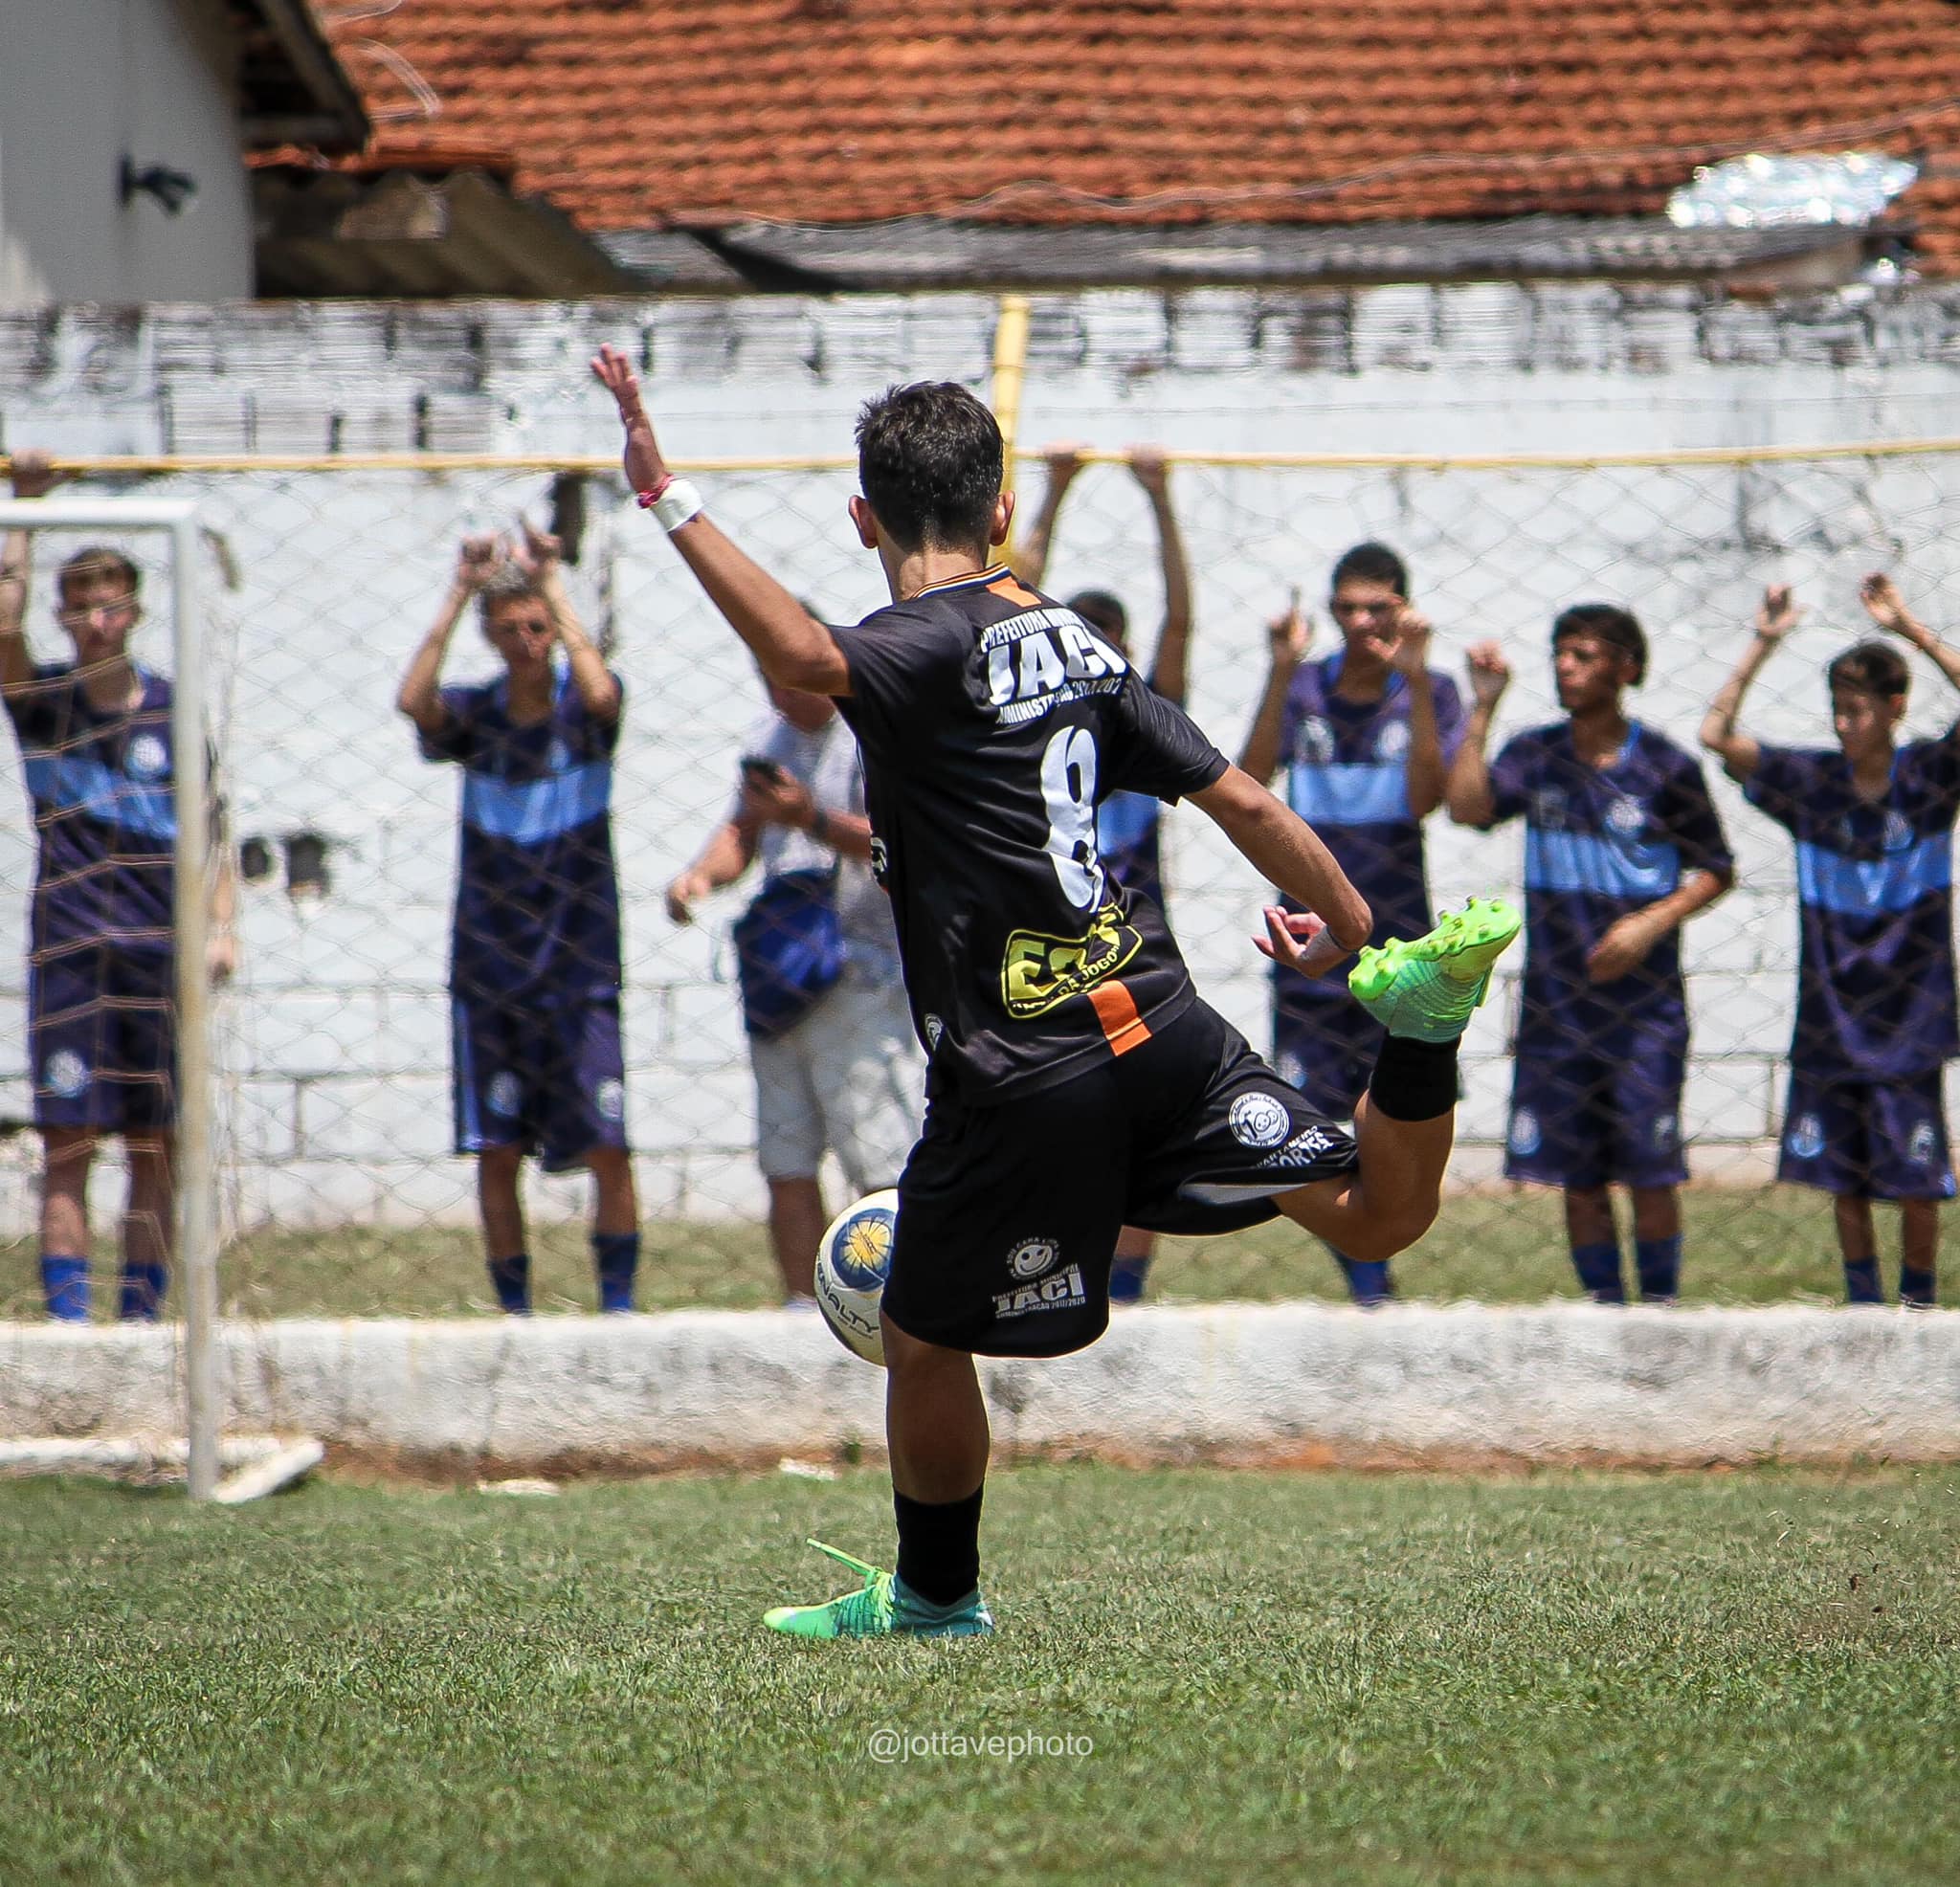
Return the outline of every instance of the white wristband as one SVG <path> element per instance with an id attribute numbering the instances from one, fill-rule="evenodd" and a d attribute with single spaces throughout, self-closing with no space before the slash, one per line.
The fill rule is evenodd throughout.
<path id="1" fill-rule="evenodd" d="M 666 532 L 671 534 L 701 512 L 704 505 L 700 491 L 690 480 L 676 477 L 667 486 L 661 497 L 649 507 L 653 515 Z"/>

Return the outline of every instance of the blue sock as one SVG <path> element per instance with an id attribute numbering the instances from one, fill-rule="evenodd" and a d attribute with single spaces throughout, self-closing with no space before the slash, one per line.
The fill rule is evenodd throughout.
<path id="1" fill-rule="evenodd" d="M 89 1320 L 91 1296 L 89 1260 L 85 1257 L 43 1254 L 39 1259 L 47 1315 L 53 1320 L 82 1322 Z"/>
<path id="2" fill-rule="evenodd" d="M 1844 1260 L 1847 1302 L 1854 1304 L 1880 1304 L 1884 1301 L 1879 1273 L 1878 1259 L 1875 1254 L 1861 1260 Z"/>
<path id="3" fill-rule="evenodd" d="M 528 1313 L 530 1308 L 530 1259 L 528 1254 L 521 1253 L 509 1257 L 488 1259 L 487 1268 L 501 1309 L 505 1313 L 519 1315 Z"/>
<path id="4" fill-rule="evenodd" d="M 167 1287 L 168 1270 L 163 1262 L 136 1264 L 125 1261 L 122 1269 L 119 1316 L 124 1321 L 158 1321 Z"/>
<path id="5" fill-rule="evenodd" d="M 1392 1299 L 1394 1295 L 1388 1261 L 1363 1261 L 1351 1259 L 1334 1248 L 1329 1248 L 1345 1275 L 1353 1303 L 1362 1306 L 1370 1306 Z"/>
<path id="6" fill-rule="evenodd" d="M 600 1310 L 604 1313 L 625 1313 L 634 1311 L 634 1288 L 640 1249 L 640 1234 L 635 1232 L 624 1233 L 592 1233 L 591 1242 L 599 1289 Z"/>
<path id="7" fill-rule="evenodd" d="M 1902 1265 L 1900 1276 L 1900 1298 L 1902 1304 L 1918 1307 L 1931 1307 L 1937 1303 L 1936 1273 L 1932 1269 L 1921 1270 Z"/>
<path id="8" fill-rule="evenodd" d="M 1595 1244 L 1576 1245 L 1571 1248 L 1572 1262 L 1583 1288 L 1598 1302 L 1623 1304 L 1626 1300 L 1621 1273 L 1621 1256 L 1616 1242 L 1601 1242 Z"/>
<path id="9" fill-rule="evenodd" d="M 1678 1294 L 1683 1236 L 1678 1233 L 1669 1237 L 1651 1239 L 1636 1239 L 1636 1263 L 1640 1296 L 1643 1301 L 1672 1301 Z"/>
<path id="10" fill-rule="evenodd" d="M 1142 1299 L 1151 1260 L 1147 1257 L 1119 1255 L 1112 1260 L 1107 1297 L 1112 1304 L 1136 1304 Z"/>

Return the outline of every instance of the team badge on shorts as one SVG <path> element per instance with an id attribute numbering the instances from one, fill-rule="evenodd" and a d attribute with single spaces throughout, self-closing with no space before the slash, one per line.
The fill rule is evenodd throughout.
<path id="1" fill-rule="evenodd" d="M 496 1075 L 487 1085 L 484 1095 L 485 1104 L 490 1113 L 507 1119 L 516 1117 L 520 1110 L 523 1099 L 522 1085 L 516 1074 L 506 1071 Z"/>
<path id="2" fill-rule="evenodd" d="M 610 1121 L 619 1121 L 624 1116 L 624 1092 L 623 1081 L 616 1077 L 608 1077 L 599 1082 L 594 1093 L 594 1106 L 600 1118 Z"/>
<path id="3" fill-rule="evenodd" d="M 1060 1257 L 1058 1241 L 1046 1238 L 1030 1238 L 1020 1242 L 1009 1253 L 1008 1267 L 1011 1275 L 1019 1281 L 1036 1278 L 1051 1270 Z"/>
<path id="4" fill-rule="evenodd" d="M 1507 1138 L 1508 1149 L 1519 1157 L 1528 1157 L 1536 1153 L 1542 1145 L 1542 1129 L 1536 1114 L 1528 1108 L 1520 1108 L 1513 1114 Z"/>
<path id="5" fill-rule="evenodd" d="M 72 1100 L 79 1098 L 87 1089 L 90 1077 L 89 1067 L 79 1054 L 72 1050 L 58 1050 L 48 1057 L 43 1070 L 43 1085 L 58 1098 Z"/>
<path id="6" fill-rule="evenodd" d="M 1930 1166 L 1935 1159 L 1937 1143 L 1934 1126 L 1930 1121 L 1922 1121 L 1912 1131 L 1908 1144 L 1908 1157 L 1913 1164 L 1920 1166 Z"/>
<path id="7" fill-rule="evenodd" d="M 1283 1104 L 1270 1095 L 1245 1092 L 1233 1101 L 1228 1114 L 1228 1125 L 1235 1138 L 1245 1146 L 1261 1149 L 1276 1147 L 1284 1141 L 1291 1128 L 1291 1118 Z"/>
<path id="8" fill-rule="evenodd" d="M 1819 1117 L 1813 1113 L 1805 1113 L 1797 1118 L 1788 1132 L 1788 1145 L 1792 1154 L 1798 1159 L 1811 1160 L 1819 1157 L 1825 1149 L 1825 1138 Z"/>

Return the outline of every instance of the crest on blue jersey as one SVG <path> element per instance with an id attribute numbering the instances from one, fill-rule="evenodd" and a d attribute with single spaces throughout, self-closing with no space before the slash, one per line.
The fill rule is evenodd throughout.
<path id="1" fill-rule="evenodd" d="M 1565 790 L 1555 785 L 1538 788 L 1531 795 L 1530 820 L 1544 831 L 1559 831 L 1565 828 L 1568 800 Z"/>
<path id="2" fill-rule="evenodd" d="M 1326 719 L 1317 715 L 1308 717 L 1302 722 L 1299 736 L 1301 757 L 1310 765 L 1325 766 L 1332 764 L 1335 753 L 1335 741 L 1332 727 Z"/>
<path id="3" fill-rule="evenodd" d="M 1644 828 L 1646 817 L 1644 810 L 1639 802 L 1630 796 L 1622 795 L 1611 802 L 1606 813 L 1606 823 L 1615 833 L 1629 837 L 1638 834 Z"/>
<path id="4" fill-rule="evenodd" d="M 1382 761 L 1391 762 L 1402 759 L 1410 750 L 1412 737 L 1407 722 L 1393 720 L 1385 723 L 1379 731 L 1375 744 L 1376 757 Z"/>
<path id="5" fill-rule="evenodd" d="M 167 751 L 163 741 L 156 734 L 145 732 L 137 735 L 128 743 L 125 758 L 125 770 L 134 776 L 157 777 L 166 770 L 167 764 Z"/>

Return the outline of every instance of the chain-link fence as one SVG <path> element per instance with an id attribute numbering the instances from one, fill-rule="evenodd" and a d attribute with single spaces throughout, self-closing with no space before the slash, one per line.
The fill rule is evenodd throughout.
<path id="1" fill-rule="evenodd" d="M 554 816 L 607 771 L 620 904 L 619 1121 L 637 1188 L 640 1305 L 770 1303 L 780 1295 L 730 934 L 757 875 L 694 900 L 698 922 L 673 921 L 667 889 L 729 818 L 768 705 L 752 664 L 614 475 L 586 460 L 398 471 L 326 459 L 306 468 L 158 475 L 145 489 L 198 500 L 209 555 L 213 727 L 237 878 L 237 970 L 215 1007 L 223 1301 L 241 1315 L 489 1311 L 477 1163 L 457 1153 L 470 1075 L 449 982 L 462 769 L 427 759 L 395 696 L 446 595 L 466 536 L 533 527 L 559 537 L 568 603 L 624 686 L 617 735 L 534 755 L 527 780 L 587 769 Z M 1552 618 L 1574 602 L 1621 603 L 1645 625 L 1652 659 L 1630 711 L 1694 757 L 1701 717 L 1743 649 L 1765 585 L 1790 583 L 1807 612 L 1754 689 L 1742 721 L 1768 743 L 1833 746 L 1825 662 L 1875 630 L 1858 595 L 1867 572 L 1889 571 L 1916 613 L 1938 629 L 1956 560 L 1947 523 L 1960 496 L 1960 446 L 1663 456 L 1618 462 L 1276 460 L 1180 451 L 1168 484 L 1192 571 L 1190 707 L 1213 739 L 1236 757 L 1269 678 L 1270 625 L 1297 590 L 1315 625 L 1308 667 L 1340 645 L 1325 610 L 1330 566 L 1351 543 L 1379 540 L 1407 561 L 1414 604 L 1435 626 L 1430 664 L 1462 688 L 1467 645 L 1496 640 L 1517 673 L 1490 744 L 1559 717 L 1549 650 Z M 1771 1297 L 1839 1290 L 1825 1196 L 1775 1184 L 1799 942 L 1795 848 L 1708 763 L 1704 768 L 1735 861 L 1735 888 L 1683 932 L 1691 1042 L 1679 1125 L 1689 1173 L 1684 1296 Z M 1575 1289 L 1555 1193 L 1503 1180 L 1519 980 L 1515 962 L 1469 1036 L 1453 1194 L 1434 1233 L 1397 1265 L 1403 1290 L 1524 1298 Z M 884 599 L 846 521 L 847 462 L 716 464 L 697 474 L 718 521 L 829 620 L 852 621 Z M 1270 982 L 1249 941 L 1265 890 L 1196 811 L 1179 807 L 1163 823 L 1168 908 L 1202 991 L 1263 1049 L 1273 1042 Z M 1103 588 L 1127 604 L 1137 656 L 1147 663 L 1165 600 L 1149 498 L 1117 450 L 1092 455 L 1058 511 L 1045 582 L 1056 595 Z M 34 1083 L 25 960 L 0 960 L 0 1309 L 36 1314 Z M 1163 1252 L 1154 1287 L 1167 1296 L 1341 1294 L 1340 1273 L 1284 1227 Z M 536 1306 L 591 1307 L 591 1179 L 575 1171 L 525 1180 Z M 1429 817 L 1429 887 L 1439 904 L 1478 890 L 1520 895 L 1521 828 L 1474 832 Z M 38 661 L 64 657 L 53 573 L 75 543 L 49 533 L 36 545 L 29 636 Z M 1937 734 L 1954 718 L 1948 682 L 1895 637 L 1913 674 L 1905 738 Z M 457 628 L 442 680 L 489 681 L 502 669 L 471 607 Z M 6 925 L 21 937 L 36 833 L 17 816 L 5 838 Z M 123 1177 L 106 1157 L 92 1183 L 98 1266 L 110 1265 Z M 168 666 L 163 599 L 146 588 L 138 660 Z M 1022 520 L 1032 518 L 1045 475 L 1039 455 L 1021 455 Z M 819 1174 L 832 1209 L 850 1188 L 832 1154 Z M 526 812 L 507 810 L 484 829 L 522 844 Z M 1022 439 L 1046 436 L 1035 388 Z"/>

